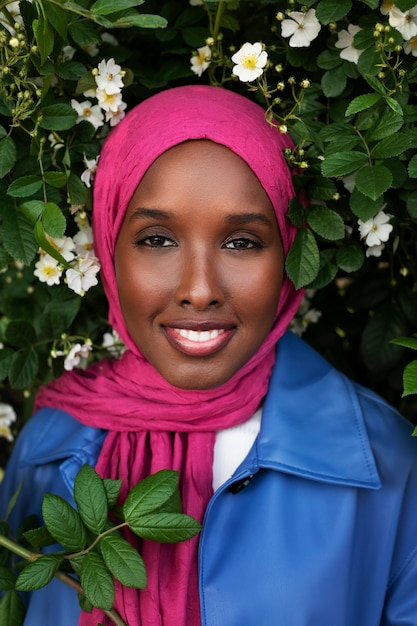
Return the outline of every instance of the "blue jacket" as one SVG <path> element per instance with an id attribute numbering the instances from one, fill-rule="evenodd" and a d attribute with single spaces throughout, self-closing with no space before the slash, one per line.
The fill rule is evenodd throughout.
<path id="1" fill-rule="evenodd" d="M 297 337 L 288 332 L 279 342 L 277 358 L 263 412 L 261 431 L 251 450 L 234 475 L 213 496 L 208 506 L 200 539 L 199 560 L 202 626 L 417 626 L 417 440 L 411 437 L 411 426 L 378 396 L 348 380 Z M 43 492 L 57 493 L 71 501 L 70 491 L 74 477 L 83 462 L 94 465 L 106 432 L 83 426 L 63 412 L 45 409 L 29 420 L 16 445 L 2 486 L 1 513 L 19 481 L 24 480 L 23 494 L 13 516 L 14 523 L 29 513 L 39 514 Z M 48 587 L 31 595 L 25 626 L 76 626 L 80 609 L 74 592 L 55 579 Z"/>

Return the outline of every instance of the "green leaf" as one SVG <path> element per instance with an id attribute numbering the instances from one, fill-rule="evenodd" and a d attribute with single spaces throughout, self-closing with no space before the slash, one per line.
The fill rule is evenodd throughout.
<path id="1" fill-rule="evenodd" d="M 308 286 L 308 288 L 315 289 L 320 289 L 328 284 L 333 281 L 337 273 L 338 269 L 336 264 L 334 261 L 335 253 L 335 249 L 328 249 L 320 251 L 320 261 L 319 270 L 316 277 Z"/>
<path id="2" fill-rule="evenodd" d="M 89 465 L 85 464 L 76 475 L 74 483 L 74 498 L 81 518 L 87 528 L 97 534 L 103 531 L 107 521 L 108 509 L 108 505 L 105 488 L 102 480 L 95 470 Z"/>
<path id="3" fill-rule="evenodd" d="M 343 220 L 340 215 L 333 210 L 323 206 L 312 205 L 306 213 L 306 218 L 311 228 L 320 236 L 328 240 L 334 240 L 343 239 L 345 232 L 345 226 Z"/>
<path id="4" fill-rule="evenodd" d="M 7 194 L 13 197 L 26 197 L 30 196 L 34 194 L 42 188 L 42 179 L 38 176 L 33 175 L 29 175 L 17 179 L 13 181 L 10 185 L 7 190 Z"/>
<path id="5" fill-rule="evenodd" d="M 56 249 L 50 242 L 47 238 L 43 224 L 41 220 L 36 220 L 34 227 L 34 233 L 35 239 L 40 247 L 54 258 L 65 267 L 69 268 L 69 264 L 66 260 Z"/>
<path id="6" fill-rule="evenodd" d="M 414 360 L 405 367 L 403 374 L 403 384 L 404 388 L 402 396 L 404 397 L 408 395 L 417 394 L 417 360 Z"/>
<path id="7" fill-rule="evenodd" d="M 13 359 L 14 351 L 8 348 L 4 348 L 0 350 L 0 382 L 4 381 L 8 377 L 11 364 Z"/>
<path id="8" fill-rule="evenodd" d="M 351 101 L 346 110 L 345 116 L 349 116 L 357 113 L 360 111 L 365 110 L 371 107 L 378 102 L 382 97 L 378 94 L 365 94 L 358 96 Z"/>
<path id="9" fill-rule="evenodd" d="M 64 215 L 62 211 L 57 204 L 51 202 L 47 202 L 42 213 L 42 223 L 46 232 L 52 237 L 59 238 L 63 237 L 66 229 L 66 220 Z"/>
<path id="10" fill-rule="evenodd" d="M 45 526 L 39 528 L 31 529 L 23 533 L 24 537 L 30 544 L 30 545 L 39 550 L 43 547 L 52 545 L 56 542 Z"/>
<path id="11" fill-rule="evenodd" d="M 125 10 L 143 4 L 144 0 L 98 0 L 92 4 L 90 9 L 93 14 L 100 15 L 108 15 L 116 12 Z"/>
<path id="12" fill-rule="evenodd" d="M 13 389 L 25 389 L 32 384 L 38 372 L 39 361 L 37 352 L 32 348 L 27 348 L 15 353 L 10 366 L 9 375 L 9 382 Z"/>
<path id="13" fill-rule="evenodd" d="M 371 151 L 371 157 L 374 159 L 384 159 L 394 157 L 399 155 L 406 151 L 411 145 L 410 137 L 404 131 L 391 136 L 387 137 L 379 142 Z"/>
<path id="14" fill-rule="evenodd" d="M 87 598 L 93 606 L 106 610 L 110 610 L 113 606 L 114 602 L 114 582 L 111 574 L 100 555 L 94 552 L 90 552 L 83 559 L 80 572 L 80 581 L 85 594 Z"/>
<path id="15" fill-rule="evenodd" d="M 21 591 L 33 591 L 41 588 L 47 585 L 53 578 L 61 562 L 61 557 L 52 554 L 50 555 L 44 555 L 29 563 L 18 576 L 16 583 L 16 590 Z"/>
<path id="16" fill-rule="evenodd" d="M 108 479 L 104 479 L 103 482 L 105 488 L 108 505 L 110 507 L 114 506 L 118 499 L 122 482 L 121 480 Z"/>
<path id="17" fill-rule="evenodd" d="M 53 171 L 47 171 L 44 175 L 45 182 L 49 185 L 56 188 L 60 188 L 66 185 L 68 177 L 65 172 Z"/>
<path id="18" fill-rule="evenodd" d="M 391 109 L 396 113 L 401 116 L 403 115 L 403 111 L 401 106 L 394 98 L 387 96 L 385 98 L 386 102 Z"/>
<path id="19" fill-rule="evenodd" d="M 15 143 L 11 136 L 5 137 L 0 140 L 0 178 L 2 178 L 7 174 L 8 174 L 15 164 L 16 160 L 16 150 Z"/>
<path id="20" fill-rule="evenodd" d="M 172 495 L 178 487 L 178 472 L 170 470 L 162 470 L 151 475 L 138 483 L 129 493 L 123 506 L 123 511 L 126 522 L 131 523 L 139 516 L 145 515 L 154 511 L 164 504 Z"/>
<path id="21" fill-rule="evenodd" d="M 145 565 L 142 558 L 135 548 L 122 538 L 115 535 L 107 535 L 101 539 L 100 544 L 101 552 L 105 563 L 115 578 L 121 582 L 124 586 L 141 589 L 145 588 L 147 579 Z"/>
<path id="22" fill-rule="evenodd" d="M 87 541 L 86 531 L 80 516 L 68 502 L 59 496 L 50 494 L 46 494 L 43 499 L 42 510 L 43 519 L 49 531 L 56 541 L 61 544 L 68 550 L 75 552 L 81 551 L 85 548 Z"/>
<path id="23" fill-rule="evenodd" d="M 316 12 L 316 16 L 319 21 L 323 24 L 328 24 L 337 21 L 346 16 L 352 7 L 352 0 L 321 0 L 317 6 Z"/>
<path id="24" fill-rule="evenodd" d="M 23 484 L 22 481 L 20 481 L 16 490 L 13 494 L 8 504 L 6 515 L 6 520 L 8 519 L 14 509 L 15 505 L 18 500 L 19 499 Z"/>
<path id="25" fill-rule="evenodd" d="M 39 14 L 39 18 L 32 21 L 32 26 L 41 58 L 41 64 L 43 65 L 53 50 L 54 44 L 54 33 L 47 19 L 41 14 Z"/>
<path id="26" fill-rule="evenodd" d="M 4 566 L 0 566 L 0 591 L 6 591 L 14 589 L 16 580 L 16 576 L 9 568 Z"/>
<path id="27" fill-rule="evenodd" d="M 136 27 L 150 29 L 165 28 L 167 25 L 167 20 L 161 16 L 157 15 L 147 14 L 143 14 L 141 15 L 134 15 L 126 16 L 115 21 L 112 25 L 113 27 L 118 28 Z"/>
<path id="28" fill-rule="evenodd" d="M 339 268 L 348 273 L 355 272 L 361 268 L 365 259 L 365 254 L 362 247 L 356 242 L 349 242 L 339 248 L 336 254 L 336 261 Z"/>
<path id="29" fill-rule="evenodd" d="M 42 118 L 40 124 L 41 128 L 49 130 L 67 130 L 71 128 L 75 125 L 77 118 L 77 112 L 69 105 L 63 103 L 61 104 L 56 104 L 45 106 L 42 110 Z"/>
<path id="30" fill-rule="evenodd" d="M 44 201 L 38 200 L 33 200 L 22 203 L 19 207 L 19 211 L 21 211 L 25 217 L 29 220 L 34 224 L 41 214 L 44 209 L 45 205 Z"/>
<path id="31" fill-rule="evenodd" d="M 343 151 L 332 154 L 325 158 L 321 166 L 323 175 L 327 177 L 338 176 L 345 176 L 363 167 L 368 161 L 367 155 L 362 152 L 352 150 L 350 151 Z"/>
<path id="32" fill-rule="evenodd" d="M 379 140 L 393 135 L 402 127 L 404 122 L 403 117 L 387 109 L 378 119 L 371 129 L 367 132 L 366 137 L 367 141 L 375 140 Z"/>
<path id="33" fill-rule="evenodd" d="M 310 200 L 328 200 L 332 198 L 336 192 L 336 187 L 334 183 L 330 179 L 319 176 L 315 176 L 308 184 L 308 196 Z"/>
<path id="34" fill-rule="evenodd" d="M 88 190 L 79 177 L 72 173 L 71 172 L 68 182 L 68 190 L 69 200 L 71 204 L 76 205 L 81 205 L 86 203 L 88 195 Z"/>
<path id="35" fill-rule="evenodd" d="M 323 90 L 324 95 L 328 98 L 333 98 L 337 97 L 342 94 L 346 86 L 347 78 L 343 66 L 341 66 L 334 69 L 328 71 L 323 74 L 321 81 L 321 86 Z"/>
<path id="36" fill-rule="evenodd" d="M 193 518 L 187 515 L 180 513 L 163 513 L 159 512 L 145 515 L 129 522 L 129 528 L 138 536 L 145 539 L 149 539 L 163 543 L 171 543 L 184 541 L 193 537 L 200 531 L 201 527 L 199 523 Z"/>
<path id="37" fill-rule="evenodd" d="M 391 340 L 391 343 L 408 348 L 415 350 L 417 350 L 417 338 L 413 337 L 398 337 Z"/>
<path id="38" fill-rule="evenodd" d="M 407 331 L 407 327 L 403 313 L 396 304 L 390 304 L 377 309 L 366 325 L 362 335 L 361 349 L 362 355 L 367 366 L 371 371 L 376 373 L 390 370 L 401 361 L 404 349 L 390 342 L 391 338 L 405 335 Z"/>
<path id="39" fill-rule="evenodd" d="M 319 269 L 319 251 L 315 237 L 311 231 L 305 228 L 301 228 L 297 233 L 292 246 L 287 256 L 285 265 L 287 274 L 290 279 L 294 284 L 297 289 L 305 286 L 312 282 L 316 277 Z"/>
<path id="40" fill-rule="evenodd" d="M 322 69 L 329 70 L 333 69 L 342 65 L 343 61 L 340 57 L 338 50 L 326 50 L 321 51 L 317 58 L 317 65 Z"/>
<path id="41" fill-rule="evenodd" d="M 417 154 L 415 154 L 410 160 L 408 164 L 408 175 L 412 178 L 417 178 Z"/>
<path id="42" fill-rule="evenodd" d="M 366 221 L 376 215 L 382 208 L 383 202 L 383 198 L 379 198 L 375 201 L 372 200 L 367 196 L 363 194 L 355 187 L 350 197 L 350 207 L 353 214 L 363 221 Z"/>
<path id="43" fill-rule="evenodd" d="M 355 181 L 355 185 L 361 193 L 375 201 L 392 185 L 393 177 L 389 169 L 382 165 L 367 165 L 357 172 Z"/>
<path id="44" fill-rule="evenodd" d="M 16 347 L 28 347 L 35 342 L 36 336 L 35 330 L 33 326 L 30 322 L 24 320 L 10 321 L 5 332 L 6 341 Z"/>
<path id="45" fill-rule="evenodd" d="M 19 595 L 16 591 L 9 591 L 0 599 L 0 624 L 7 626 L 23 626 L 25 614 L 23 602 Z"/>

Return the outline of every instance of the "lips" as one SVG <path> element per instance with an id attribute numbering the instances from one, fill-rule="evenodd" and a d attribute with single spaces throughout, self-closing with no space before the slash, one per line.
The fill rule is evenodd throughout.
<path id="1" fill-rule="evenodd" d="M 220 350 L 227 344 L 234 333 L 235 328 L 228 323 L 221 327 L 217 323 L 215 328 L 209 328 L 207 323 L 201 324 L 193 324 L 198 328 L 180 327 L 179 325 L 165 326 L 163 328 L 171 345 L 183 353 L 192 356 L 207 356 L 215 353 Z"/>

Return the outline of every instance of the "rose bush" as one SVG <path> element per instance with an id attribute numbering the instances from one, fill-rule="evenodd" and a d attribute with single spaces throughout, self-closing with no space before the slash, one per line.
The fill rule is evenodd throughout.
<path id="1" fill-rule="evenodd" d="M 290 217 L 300 230 L 287 260 L 287 271 L 297 287 L 307 287 L 306 298 L 292 327 L 349 376 L 377 390 L 416 421 L 417 364 L 408 348 L 415 348 L 417 327 L 417 125 L 417 5 L 415 0 L 283 0 L 223 1 L 81 0 L 65 3 L 60 0 L 0 1 L 0 334 L 0 400 L 4 417 L 1 465 L 5 462 L 13 438 L 31 413 L 36 387 L 64 371 L 123 349 L 106 322 L 106 310 L 90 228 L 91 184 L 103 139 L 133 105 L 160 89 L 181 84 L 205 82 L 235 90 L 263 104 L 268 121 L 293 137 L 296 148 L 286 154 L 299 193 L 290 205 Z"/>

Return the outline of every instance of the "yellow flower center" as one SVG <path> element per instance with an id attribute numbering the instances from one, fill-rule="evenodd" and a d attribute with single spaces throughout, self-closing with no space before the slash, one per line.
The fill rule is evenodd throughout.
<path id="1" fill-rule="evenodd" d="M 243 58 L 242 64 L 245 68 L 252 69 L 256 68 L 256 64 L 257 60 L 256 56 L 252 55 L 251 56 L 247 56 Z"/>

